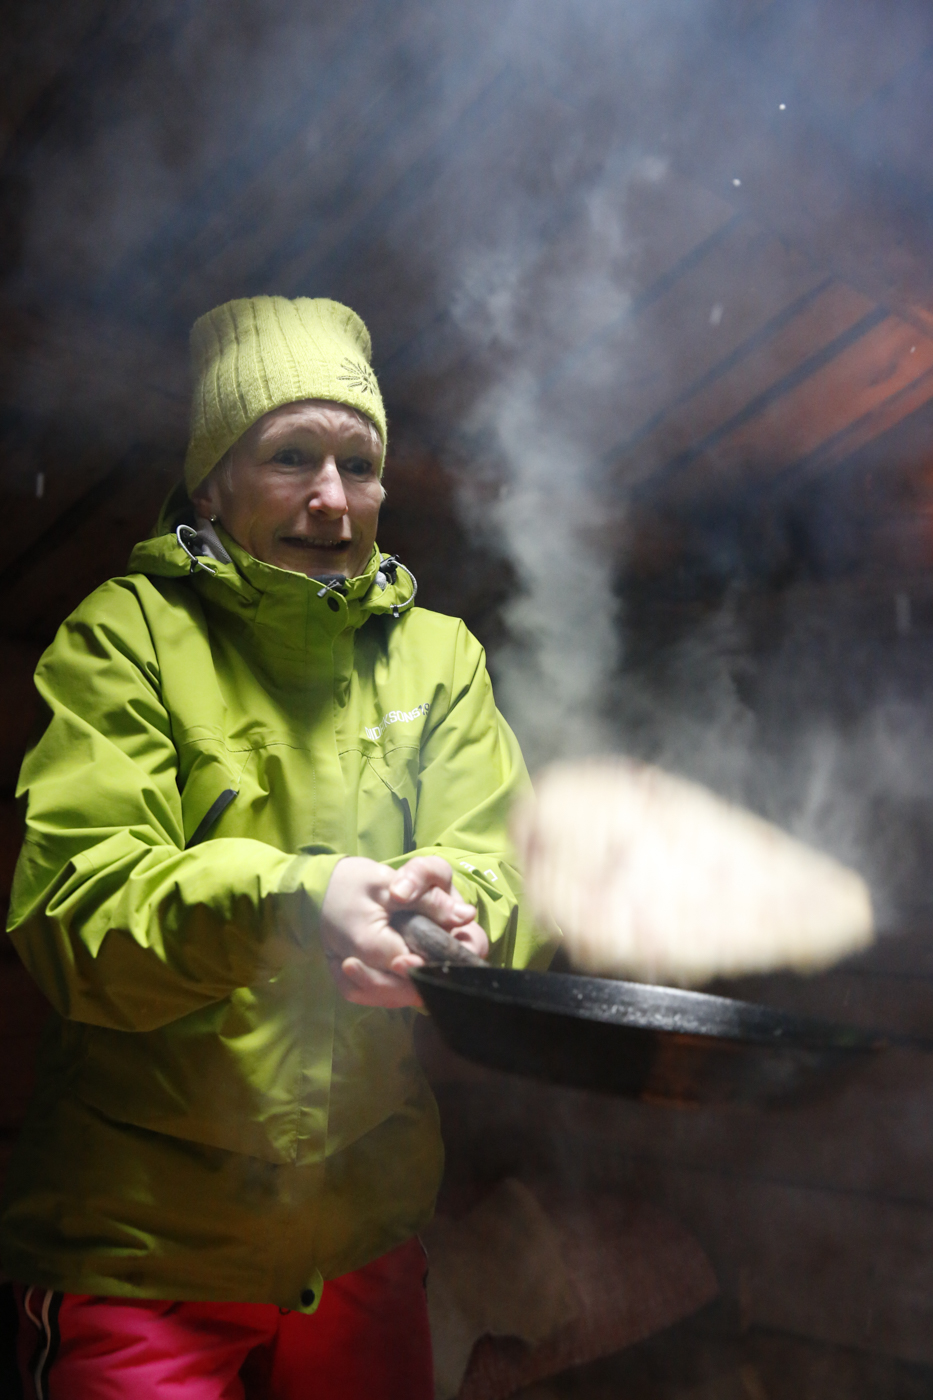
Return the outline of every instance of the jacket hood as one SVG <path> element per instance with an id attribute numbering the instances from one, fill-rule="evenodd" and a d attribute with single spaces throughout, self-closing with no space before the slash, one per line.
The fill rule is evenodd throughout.
<path id="1" fill-rule="evenodd" d="M 128 562 L 128 572 L 157 577 L 183 577 L 205 571 L 235 591 L 266 593 L 306 586 L 321 593 L 338 591 L 344 598 L 360 603 L 363 614 L 397 614 L 412 607 L 418 586 L 413 576 L 393 556 L 385 555 L 376 544 L 362 575 L 332 585 L 258 560 L 245 551 L 220 527 L 198 534 L 196 516 L 182 481 L 167 496 L 151 536 L 134 547 Z"/>

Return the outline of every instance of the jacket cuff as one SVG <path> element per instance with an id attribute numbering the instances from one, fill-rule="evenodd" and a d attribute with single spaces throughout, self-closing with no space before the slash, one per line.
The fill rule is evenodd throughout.
<path id="1" fill-rule="evenodd" d="M 301 855 L 293 857 L 283 871 L 279 885 L 282 909 L 286 914 L 294 942 L 303 949 L 307 948 L 318 935 L 322 905 L 333 872 L 337 864 L 345 858 L 344 853 L 329 854 Z"/>

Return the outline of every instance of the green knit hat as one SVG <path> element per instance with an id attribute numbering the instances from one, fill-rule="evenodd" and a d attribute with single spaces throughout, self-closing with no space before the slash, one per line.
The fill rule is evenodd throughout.
<path id="1" fill-rule="evenodd" d="M 267 412 L 286 404 L 307 399 L 327 400 L 355 408 L 374 422 L 385 445 L 387 435 L 385 411 L 376 377 L 370 366 L 371 340 L 365 324 L 353 310 L 332 300 L 259 296 L 229 301 L 200 317 L 192 327 L 191 346 L 193 388 L 190 438 L 184 472 L 187 489 L 191 493 L 242 434 Z"/>

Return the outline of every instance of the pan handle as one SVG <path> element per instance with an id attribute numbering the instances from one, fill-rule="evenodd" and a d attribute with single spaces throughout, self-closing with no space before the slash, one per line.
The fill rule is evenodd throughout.
<path id="1" fill-rule="evenodd" d="M 399 911 L 391 916 L 390 922 L 394 929 L 399 932 L 409 949 L 421 957 L 429 964 L 448 963 L 460 965 L 486 967 L 485 961 L 469 950 L 466 946 L 424 914 L 411 911 Z"/>

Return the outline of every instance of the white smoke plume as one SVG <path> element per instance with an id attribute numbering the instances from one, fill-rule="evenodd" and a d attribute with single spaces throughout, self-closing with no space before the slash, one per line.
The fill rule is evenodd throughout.
<path id="1" fill-rule="evenodd" d="M 619 634 L 612 584 L 621 515 L 613 510 L 600 467 L 592 413 L 593 397 L 605 392 L 614 368 L 601 361 L 587 361 L 583 375 L 561 378 L 561 361 L 606 322 L 623 318 L 631 302 L 627 284 L 629 242 L 625 227 L 625 183 L 604 173 L 583 208 L 577 260 L 569 267 L 548 268 L 546 246 L 532 255 L 522 244 L 468 261 L 452 307 L 460 328 L 500 367 L 492 385 L 473 408 L 464 427 L 468 440 L 479 445 L 494 459 L 491 471 L 499 483 L 496 502 L 471 499 L 475 462 L 464 482 L 464 504 L 476 523 L 491 525 L 517 574 L 518 592 L 504 609 L 509 641 L 495 657 L 500 704 L 513 720 L 532 768 L 556 756 L 596 753 L 612 742 L 604 714 L 619 659 Z M 628 178 L 645 179 L 641 166 Z"/>

